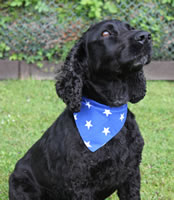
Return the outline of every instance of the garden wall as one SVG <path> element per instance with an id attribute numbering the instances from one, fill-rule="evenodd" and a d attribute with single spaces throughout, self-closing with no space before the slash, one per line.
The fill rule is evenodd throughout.
<path id="1" fill-rule="evenodd" d="M 30 78 L 40 80 L 52 80 L 55 78 L 56 70 L 60 69 L 61 65 L 61 63 L 57 64 L 53 64 L 45 61 L 42 68 L 40 68 L 33 64 L 27 64 L 26 62 L 22 61 L 18 61 L 0 60 L 0 80 L 15 79 L 28 79 Z M 174 80 L 174 61 L 152 61 L 149 65 L 145 66 L 144 69 L 147 80 Z"/>

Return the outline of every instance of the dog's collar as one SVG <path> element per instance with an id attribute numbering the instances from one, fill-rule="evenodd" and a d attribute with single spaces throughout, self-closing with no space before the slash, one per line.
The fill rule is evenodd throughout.
<path id="1" fill-rule="evenodd" d="M 74 116 L 75 122 L 81 137 L 84 143 L 88 148 L 89 150 L 93 152 L 102 147 L 103 146 L 116 135 L 117 135 L 122 128 L 126 120 L 127 114 L 127 104 L 125 104 L 119 107 L 112 107 L 105 105 L 99 103 L 93 100 L 83 97 L 82 99 L 80 112 L 76 113 L 74 113 Z"/>

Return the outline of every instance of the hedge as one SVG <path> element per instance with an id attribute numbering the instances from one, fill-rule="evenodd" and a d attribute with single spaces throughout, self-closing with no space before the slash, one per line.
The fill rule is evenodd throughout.
<path id="1" fill-rule="evenodd" d="M 137 28 L 152 32 L 154 50 L 153 48 L 153 59 L 158 60 L 174 60 L 174 0 L 145 0 L 140 2 L 137 0 L 88 0 L 73 1 L 67 0 L 5 0 L 0 0 L 0 58 L 2 59 L 7 58 L 11 60 L 24 60 L 28 63 L 37 63 L 38 66 L 42 67 L 42 61 L 47 60 L 54 62 L 63 61 L 73 44 L 88 27 L 91 24 L 103 19 L 108 19 L 115 18 L 129 22 L 133 26 Z"/>

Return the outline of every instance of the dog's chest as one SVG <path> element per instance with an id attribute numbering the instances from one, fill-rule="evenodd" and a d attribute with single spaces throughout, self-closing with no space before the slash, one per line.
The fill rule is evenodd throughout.
<path id="1" fill-rule="evenodd" d="M 96 186 L 100 190 L 109 190 L 115 189 L 127 179 L 132 170 L 134 170 L 136 163 L 130 161 L 135 159 L 135 157 L 139 156 L 140 152 L 135 151 L 140 147 L 133 140 L 128 147 L 127 140 L 127 136 L 124 132 L 120 132 L 118 136 L 114 138 L 99 150 L 94 153 L 90 152 L 89 150 L 84 153 L 82 157 L 79 152 L 79 157 L 77 161 L 72 161 L 71 166 L 72 174 L 70 182 L 75 182 L 80 186 L 87 185 L 88 187 L 92 187 Z"/>
<path id="2" fill-rule="evenodd" d="M 109 143 L 110 144 L 106 144 L 106 148 L 105 145 L 100 153 L 99 151 L 97 156 L 93 159 L 88 161 L 90 163 L 88 166 L 88 174 L 91 179 L 102 188 L 103 187 L 107 187 L 110 185 L 119 185 L 120 182 L 119 177 L 127 171 L 127 160 L 128 160 L 130 156 L 129 153 L 129 149 L 125 146 L 122 147 L 121 145 L 117 143 L 117 147 L 112 151 L 112 148 L 114 148 L 115 145 L 113 145 L 113 146 Z M 108 149 L 107 146 L 110 146 Z M 113 142 L 112 140 L 111 144 Z M 118 148 L 118 150 L 115 149 Z"/>
<path id="3" fill-rule="evenodd" d="M 139 164 L 141 160 L 141 154 L 143 147 L 143 139 L 140 133 L 137 125 L 134 119 L 130 115 L 128 112 L 128 116 L 125 124 L 120 132 L 106 144 L 95 152 L 91 152 L 84 144 L 76 128 L 73 119 L 72 122 L 74 127 L 72 132 L 67 131 L 67 137 L 65 141 L 68 141 L 68 147 L 66 144 L 66 156 L 62 160 L 63 162 L 59 163 L 60 170 L 63 177 L 62 187 L 67 188 L 67 194 L 69 191 L 69 189 L 75 191 L 79 188 L 85 188 L 90 190 L 94 190 L 99 192 L 106 191 L 106 193 L 110 194 L 118 188 L 120 184 L 124 183 L 134 171 Z M 59 180 L 59 177 L 56 178 Z"/>

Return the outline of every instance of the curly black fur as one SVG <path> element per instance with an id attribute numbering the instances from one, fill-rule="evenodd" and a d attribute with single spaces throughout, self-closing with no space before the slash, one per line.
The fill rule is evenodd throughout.
<path id="1" fill-rule="evenodd" d="M 129 102 L 135 103 L 141 100 L 145 96 L 146 90 L 146 83 L 143 72 L 142 66 L 150 62 L 151 52 L 151 41 L 150 34 L 146 32 L 136 30 L 126 23 L 115 20 L 106 20 L 90 27 L 72 49 L 69 54 L 62 68 L 57 75 L 56 90 L 58 95 L 68 105 L 65 110 L 38 141 L 32 146 L 22 159 L 17 162 L 14 172 L 11 174 L 9 182 L 9 196 L 10 200 L 103 200 L 117 190 L 120 200 L 140 200 L 140 178 L 139 165 L 141 161 L 141 155 L 144 143 L 134 116 L 129 110 L 126 121 L 124 126 L 118 134 L 106 144 L 94 153 L 89 151 L 81 139 L 75 124 L 73 116 L 73 112 L 78 112 L 80 109 L 82 95 L 86 97 L 110 106 L 119 106 Z"/>

